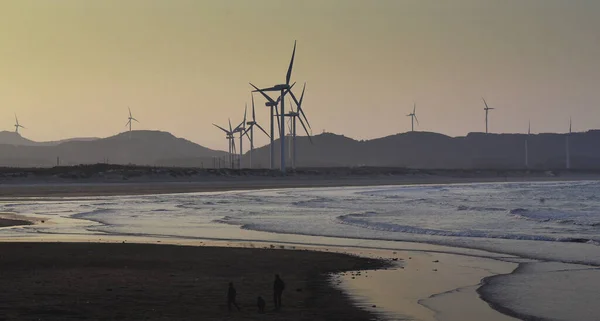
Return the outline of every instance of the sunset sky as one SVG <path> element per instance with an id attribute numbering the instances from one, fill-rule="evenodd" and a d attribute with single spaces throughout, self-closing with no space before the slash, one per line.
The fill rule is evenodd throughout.
<path id="1" fill-rule="evenodd" d="M 299 41 L 292 81 L 308 82 L 304 107 L 316 135 L 324 130 L 360 139 L 374 138 L 411 130 L 408 115 L 415 100 L 420 124 L 416 129 L 455 136 L 485 130 L 482 95 L 494 109 L 489 117 L 491 132 L 526 132 L 529 118 L 534 132 L 565 132 L 571 115 L 574 129 L 580 132 L 600 126 L 600 0 L 464 0 L 442 1 L 412 0 L 217 0 L 211 1 L 189 0 L 0 0 L 0 130 L 14 130 L 14 112 L 18 115 L 25 137 L 38 141 L 90 136 L 107 137 L 126 130 L 128 106 L 140 122 L 133 129 L 160 129 L 211 148 L 226 149 L 225 137 L 211 123 L 225 125 L 229 116 L 234 123 L 241 121 L 245 103 L 250 103 L 250 82 L 262 87 L 284 82 L 294 40 Z M 258 120 L 266 129 L 269 120 L 263 98 L 256 96 Z M 265 144 L 268 138 L 258 135 L 257 144 Z"/>

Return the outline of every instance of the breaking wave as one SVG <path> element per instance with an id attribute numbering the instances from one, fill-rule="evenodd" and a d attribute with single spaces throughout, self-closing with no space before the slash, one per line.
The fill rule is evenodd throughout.
<path id="1" fill-rule="evenodd" d="M 510 233 L 505 234 L 479 230 L 468 230 L 452 231 L 448 230 L 434 229 L 384 222 L 375 222 L 368 219 L 377 215 L 377 212 L 368 211 L 363 213 L 359 213 L 342 215 L 337 217 L 337 221 L 342 224 L 373 230 L 391 232 L 426 235 L 439 236 L 462 237 L 485 238 L 510 239 L 517 240 L 544 241 L 581 243 L 600 244 L 600 240 L 588 238 L 572 237 L 556 237 L 541 235 L 534 235 Z"/>

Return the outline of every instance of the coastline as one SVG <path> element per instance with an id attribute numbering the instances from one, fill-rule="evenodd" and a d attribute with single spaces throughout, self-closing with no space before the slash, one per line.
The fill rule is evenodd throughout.
<path id="1" fill-rule="evenodd" d="M 492 308 L 505 314 L 519 317 L 527 319 L 532 319 L 529 314 L 525 314 L 509 309 L 498 303 L 492 298 L 482 295 L 481 289 L 486 286 L 488 280 L 501 279 L 505 275 L 510 275 L 514 274 L 516 270 L 511 272 L 506 270 L 485 275 L 479 275 L 475 272 L 470 275 L 479 277 L 474 284 L 472 280 L 457 287 L 445 289 L 442 293 L 430 293 L 427 298 L 423 297 L 418 300 L 411 302 L 413 308 L 417 304 L 424 306 L 431 311 L 435 311 L 442 304 L 443 316 L 437 315 L 435 320 L 455 320 L 448 316 L 448 311 L 452 310 L 452 302 L 456 304 L 456 300 L 450 297 L 464 296 L 463 298 L 471 307 L 475 303 L 483 303 L 487 302 Z M 199 187 L 205 189 L 201 191 L 212 192 L 220 190 L 214 187 L 224 190 L 240 190 L 270 188 L 305 187 L 310 187 L 314 186 L 314 181 L 312 186 L 297 186 L 298 180 L 291 179 L 282 184 L 280 180 L 266 180 L 257 182 L 254 180 L 241 180 L 242 184 L 233 184 L 231 179 L 218 182 L 210 182 L 198 184 L 197 183 L 167 182 L 154 182 L 155 185 L 147 185 L 148 183 L 126 183 L 120 184 L 106 183 L 84 184 L 85 189 L 79 184 L 63 184 L 68 187 L 76 189 L 80 194 L 74 194 L 70 192 L 65 195 L 42 195 L 51 197 L 76 196 L 94 196 L 94 194 L 84 194 L 90 191 L 87 187 L 102 189 L 110 193 L 104 195 L 128 195 L 131 193 L 114 194 L 115 190 L 113 188 L 116 186 L 127 186 L 123 189 L 117 191 L 125 191 L 136 188 L 140 185 L 153 186 L 150 190 L 154 188 L 158 188 L 166 193 L 174 193 L 173 186 L 186 186 L 195 189 Z M 370 179 L 362 178 L 356 181 L 336 179 L 318 181 L 319 184 L 326 184 L 321 187 L 334 186 L 354 186 L 387 185 L 430 184 L 441 184 L 454 183 L 459 184 L 473 182 L 467 178 L 452 178 L 449 182 L 446 177 L 442 182 L 439 177 L 425 179 L 421 178 L 414 180 L 409 180 L 405 177 L 402 179 L 395 178 L 389 179 L 381 179 L 383 178 Z M 384 304 L 376 304 L 378 308 L 374 311 L 369 308 L 369 303 L 365 306 L 364 301 L 358 300 L 351 300 L 355 305 L 360 307 L 370 313 L 380 313 L 379 309 L 385 309 L 391 305 Z M 577 177 L 561 177 L 558 180 L 555 176 L 546 178 L 540 178 L 526 181 L 559 181 L 578 180 Z M 425 253 L 435 253 L 427 249 L 436 245 L 424 245 L 418 249 L 408 251 L 414 256 L 421 255 Z M 101 243 L 106 238 L 105 235 L 88 235 L 78 239 L 87 238 L 86 242 Z M 30 184 L 32 185 L 19 186 L 23 188 L 30 188 L 32 192 L 39 192 L 38 187 L 52 188 L 52 185 L 48 185 Z M 333 250 L 329 245 L 318 245 L 309 249 L 317 251 L 340 251 L 340 249 Z M 112 238 L 116 240 L 129 241 L 137 239 L 134 235 L 116 235 Z M 228 247 L 236 247 L 243 243 L 252 244 L 257 242 L 249 241 L 250 243 L 238 240 L 225 241 Z M 147 237 L 146 243 L 157 243 L 166 244 L 165 239 L 158 237 Z M 40 235 L 31 241 L 45 240 L 46 242 L 56 240 L 57 234 L 54 238 L 49 235 Z M 426 282 L 430 282 L 435 276 L 441 274 L 437 271 L 429 270 L 426 275 Z M 477 179 L 477 183 L 498 182 L 504 182 L 507 180 L 501 180 L 488 178 L 484 179 Z M 485 319 L 490 321 L 503 320 L 507 320 L 504 316 L 500 317 L 489 317 L 486 315 Z M 356 252 L 356 255 L 365 256 L 365 252 L 360 251 L 361 253 L 356 249 L 344 250 L 344 252 Z M 383 296 L 377 295 L 371 295 L 369 300 L 379 300 Z M 463 247 L 459 252 L 458 247 L 454 254 L 461 255 L 466 252 Z M 481 258 L 488 259 L 491 257 L 485 257 L 481 256 L 476 265 L 481 269 Z M 20 197 L 27 198 L 26 194 L 19 196 L 9 197 L 4 199 L 17 199 Z M 513 257 L 507 262 L 518 263 L 519 258 Z M 402 247 L 409 243 L 406 242 L 396 242 L 398 247 Z M 579 177 L 579 180 L 591 180 L 589 176 Z M 17 220 L 24 217 L 15 215 L 9 218 Z M 484 311 L 486 306 L 481 309 L 486 314 L 493 310 L 488 307 L 487 311 Z M 185 243 L 171 238 L 171 243 Z M 377 273 L 369 273 L 370 281 L 374 280 L 373 276 Z M 404 292 L 389 292 L 392 296 L 397 295 Z M 358 278 L 354 279 L 346 280 L 343 282 L 356 282 Z M 353 294 L 354 290 L 346 288 L 347 293 Z M 280 244 L 286 243 L 283 239 L 289 239 L 284 235 Z M 11 188 L 18 185 L 4 186 L 1 188 Z M 448 278 L 452 278 L 458 273 L 451 273 Z M 364 292 L 365 288 L 356 290 L 356 292 Z M 189 242 L 198 245 L 199 239 L 194 242 Z M 353 183 L 358 185 L 341 184 L 342 183 Z M 366 252 L 377 252 L 381 250 L 372 250 Z M 71 236 L 64 236 L 67 238 L 74 238 Z M 390 249 L 381 251 L 390 252 Z M 358 242 L 364 242 L 367 240 L 357 241 Z M 425 318 L 423 320 L 434 320 Z M 447 246 L 449 249 L 453 246 Z M 498 261 L 504 261 L 499 258 Z M 477 318 L 481 318 L 480 314 Z M 399 287 L 404 285 L 400 284 Z"/>
<path id="2" fill-rule="evenodd" d="M 245 190 L 300 188 L 339 187 L 381 186 L 390 185 L 422 185 L 515 182 L 583 181 L 588 180 L 600 180 L 600 174 L 587 173 L 564 173 L 560 175 L 537 174 L 533 175 L 460 175 L 456 174 L 448 175 L 402 175 L 326 176 L 253 177 L 248 176 L 210 177 L 182 179 L 160 179 L 140 178 L 127 181 L 90 179 L 71 180 L 65 179 L 42 180 L 38 179 L 18 179 L 0 182 L 0 200 L 4 198 L 10 199 L 36 197 L 72 197 L 115 196 L 162 194 L 238 191 Z"/>

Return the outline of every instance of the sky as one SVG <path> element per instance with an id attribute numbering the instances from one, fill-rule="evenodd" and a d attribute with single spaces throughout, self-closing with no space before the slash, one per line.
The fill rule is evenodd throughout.
<path id="1" fill-rule="evenodd" d="M 295 39 L 298 43 L 292 81 L 298 81 L 294 91 L 299 95 L 303 82 L 307 83 L 304 107 L 314 133 L 332 132 L 358 139 L 371 139 L 411 130 L 408 114 L 416 101 L 419 124 L 415 129 L 457 136 L 485 130 L 482 96 L 492 108 L 489 121 L 491 132 L 526 132 L 529 119 L 534 132 L 566 132 L 570 116 L 576 131 L 600 128 L 600 18 L 600 0 L 464 0 L 442 1 L 416 0 L 213 0 L 89 0 L 0 0 L 0 130 L 14 130 L 14 113 L 18 115 L 24 137 L 39 141 L 54 140 L 72 137 L 106 137 L 125 131 L 129 106 L 139 122 L 133 129 L 163 130 L 211 148 L 226 150 L 225 136 L 211 124 L 226 125 L 229 117 L 234 125 L 242 120 L 245 104 L 251 104 L 251 82 L 263 88 L 284 82 Z M 258 123 L 268 128 L 268 109 L 260 95 L 255 96 Z M 269 142 L 266 136 L 257 134 L 256 146 Z"/>

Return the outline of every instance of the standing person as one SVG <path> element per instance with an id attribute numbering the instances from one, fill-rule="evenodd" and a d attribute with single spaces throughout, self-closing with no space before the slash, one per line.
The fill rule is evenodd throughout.
<path id="1" fill-rule="evenodd" d="M 264 313 L 265 311 L 266 302 L 265 301 L 261 296 L 258 296 L 257 299 L 257 305 L 259 313 Z"/>
<path id="2" fill-rule="evenodd" d="M 285 288 L 285 284 L 278 274 L 275 275 L 274 288 L 274 300 L 275 310 L 279 310 L 281 308 L 282 302 L 282 294 Z"/>
<path id="3" fill-rule="evenodd" d="M 229 285 L 227 296 L 227 302 L 228 310 L 231 311 L 231 307 L 232 305 L 235 306 L 238 311 L 240 311 L 240 309 L 236 302 L 237 291 L 235 289 L 232 282 L 230 282 Z"/>

